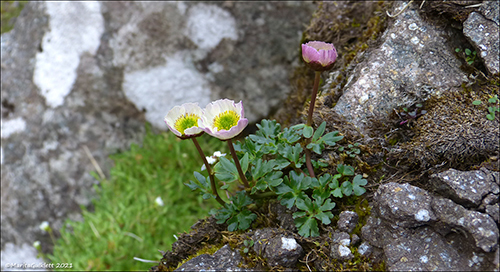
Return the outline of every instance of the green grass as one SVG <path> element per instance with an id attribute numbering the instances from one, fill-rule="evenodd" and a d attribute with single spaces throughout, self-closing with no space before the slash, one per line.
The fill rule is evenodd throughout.
<path id="1" fill-rule="evenodd" d="M 49 258 L 52 263 L 73 263 L 72 271 L 103 270 L 138 270 L 147 271 L 155 263 L 145 263 L 134 260 L 133 257 L 158 261 L 163 257 L 157 250 L 170 250 L 175 239 L 173 235 L 186 231 L 199 219 L 208 216 L 208 211 L 220 205 L 214 200 L 202 200 L 201 195 L 192 191 L 182 183 L 194 178 L 193 171 L 200 171 L 202 161 L 194 145 L 191 140 L 180 140 L 171 133 L 152 134 L 148 129 L 142 147 L 133 144 L 129 151 L 111 156 L 116 165 L 110 170 L 110 178 L 102 181 L 98 190 L 98 198 L 93 203 L 95 208 L 93 213 L 83 209 L 83 222 L 68 221 L 63 225 L 71 225 L 61 230 L 61 237 L 56 243 L 53 253 Z M 216 149 L 226 153 L 226 144 L 206 134 L 197 139 L 206 155 L 211 155 Z M 163 200 L 164 206 L 155 205 L 155 200 L 159 195 Z"/>

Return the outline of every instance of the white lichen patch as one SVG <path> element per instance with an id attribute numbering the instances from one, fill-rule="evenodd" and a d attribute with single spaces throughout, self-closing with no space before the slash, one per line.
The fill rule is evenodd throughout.
<path id="1" fill-rule="evenodd" d="M 124 74 L 123 90 L 128 100 L 135 104 L 138 109 L 146 111 L 145 116 L 147 121 L 156 127 L 162 129 L 167 129 L 163 120 L 168 111 L 175 106 L 190 102 L 198 102 L 202 108 L 210 102 L 210 90 L 208 86 L 208 81 L 203 74 L 199 73 L 194 66 L 188 54 L 179 53 L 167 58 L 167 63 L 163 66 L 149 68 Z"/>
<path id="2" fill-rule="evenodd" d="M 342 245 L 341 244 L 338 248 L 339 255 L 342 257 L 346 257 L 350 255 L 351 254 L 352 254 L 350 249 L 347 247 Z"/>
<path id="3" fill-rule="evenodd" d="M 1 138 L 7 138 L 13 134 L 16 133 L 24 131 L 26 128 L 26 123 L 24 119 L 20 117 L 18 117 L 13 119 L 5 121 L 0 121 L 1 131 Z"/>
<path id="4" fill-rule="evenodd" d="M 215 48 L 222 39 L 226 38 L 234 40 L 238 40 L 236 25 L 236 21 L 229 12 L 217 6 L 201 3 L 190 8 L 187 15 L 185 35 L 195 43 L 201 49 L 205 49 L 209 50 Z"/>
<path id="5" fill-rule="evenodd" d="M 46 8 L 49 19 L 49 30 L 43 37 L 41 46 L 43 51 L 36 54 L 36 61 L 33 78 L 34 83 L 37 85 L 46 100 L 46 104 L 51 107 L 58 107 L 64 103 L 64 99 L 70 92 L 77 76 L 77 70 L 81 53 L 88 52 L 94 56 L 100 44 L 100 38 L 104 30 L 104 20 L 101 13 L 101 7 L 99 2 L 91 1 L 93 2 L 46 2 Z"/>
<path id="6" fill-rule="evenodd" d="M 429 211 L 424 209 L 422 209 L 418 211 L 416 215 L 415 213 L 415 219 L 418 221 L 429 221 L 430 219 Z"/>
<path id="7" fill-rule="evenodd" d="M 291 251 L 296 249 L 298 245 L 295 239 L 293 238 L 288 238 L 282 237 L 281 240 L 283 249 Z"/>

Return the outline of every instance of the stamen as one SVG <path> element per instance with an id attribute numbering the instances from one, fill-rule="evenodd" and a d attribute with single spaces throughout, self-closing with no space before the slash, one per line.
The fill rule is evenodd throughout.
<path id="1" fill-rule="evenodd" d="M 215 117 L 213 121 L 214 123 L 214 127 L 216 127 L 219 131 L 222 130 L 230 130 L 232 127 L 237 125 L 240 118 L 240 114 L 239 116 L 235 111 L 226 111 L 222 113 L 221 113 Z"/>
<path id="2" fill-rule="evenodd" d="M 179 131 L 182 135 L 184 135 L 184 131 L 189 128 L 198 126 L 198 121 L 199 117 L 196 114 L 190 113 L 182 116 L 178 118 L 174 125 L 174 128 Z"/>

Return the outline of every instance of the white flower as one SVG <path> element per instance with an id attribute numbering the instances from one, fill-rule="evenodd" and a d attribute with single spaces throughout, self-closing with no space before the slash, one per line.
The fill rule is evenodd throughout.
<path id="1" fill-rule="evenodd" d="M 207 105 L 204 111 L 204 113 L 198 121 L 198 127 L 210 135 L 223 140 L 231 139 L 241 133 L 248 123 L 248 119 L 244 118 L 244 111 L 241 100 L 237 105 L 232 100 L 226 99 L 222 99 L 213 102 Z"/>
<path id="2" fill-rule="evenodd" d="M 226 155 L 226 153 L 222 153 L 219 151 L 215 151 L 213 154 L 214 157 L 221 157 Z"/>
<path id="3" fill-rule="evenodd" d="M 203 113 L 202 109 L 198 105 L 198 103 L 186 103 L 180 106 L 176 106 L 170 110 L 164 119 L 169 129 L 177 136 L 181 138 L 188 138 L 192 136 L 196 136 L 202 133 L 202 129 L 198 127 L 198 121 L 201 117 Z"/>
<path id="4" fill-rule="evenodd" d="M 33 247 L 37 248 L 35 249 L 40 249 L 41 248 L 41 244 L 40 241 L 36 241 L 33 243 Z"/>
<path id="5" fill-rule="evenodd" d="M 42 231 L 49 232 L 50 230 L 50 226 L 48 222 L 47 221 L 43 221 L 40 225 L 39 227 Z"/>
<path id="6" fill-rule="evenodd" d="M 155 204 L 159 206 L 164 206 L 164 203 L 160 196 L 158 196 L 155 200 Z"/>

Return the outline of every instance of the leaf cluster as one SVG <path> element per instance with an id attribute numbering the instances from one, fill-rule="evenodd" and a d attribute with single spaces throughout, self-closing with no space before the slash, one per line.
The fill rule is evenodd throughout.
<path id="1" fill-rule="evenodd" d="M 500 107 L 498 106 L 493 106 L 496 104 L 498 104 L 498 97 L 499 96 L 495 95 L 494 96 L 488 99 L 488 103 L 492 104 L 494 104 L 489 106 L 488 105 L 488 110 L 489 114 L 486 115 L 487 119 L 492 121 L 493 119 L 494 121 L 496 112 L 500 112 Z M 480 100 L 476 100 L 471 103 L 474 105 L 478 105 L 482 104 L 482 101 Z"/>
<path id="2" fill-rule="evenodd" d="M 331 211 L 336 205 L 333 199 L 353 195 L 362 195 L 365 191 L 366 180 L 360 175 L 354 176 L 354 167 L 340 164 L 336 168 L 338 173 L 333 176 L 329 174 L 325 174 L 314 177 L 308 176 L 305 164 L 306 160 L 305 150 L 308 149 L 317 154 L 321 154 L 326 149 L 335 146 L 343 137 L 336 131 L 326 133 L 326 121 L 319 125 L 317 129 L 303 124 L 293 126 L 282 129 L 280 124 L 273 120 L 262 120 L 256 133 L 248 136 L 234 145 L 242 170 L 252 189 L 237 192 L 223 208 L 213 212 L 219 223 L 228 223 L 228 231 L 248 229 L 257 216 L 248 209 L 249 205 L 254 204 L 255 200 L 265 196 L 278 198 L 285 207 L 289 208 L 296 207 L 299 211 L 293 215 L 300 234 L 306 237 L 319 235 L 318 221 L 325 225 L 329 225 L 333 216 Z M 215 177 L 225 184 L 221 189 L 229 190 L 229 184 L 240 179 L 234 160 L 221 157 L 219 161 L 214 167 Z M 196 181 L 185 184 L 193 190 L 200 190 L 205 198 L 215 197 L 211 191 L 209 178 L 195 172 Z M 320 160 L 316 161 L 312 160 L 312 164 L 317 172 L 328 164 Z M 355 154 L 360 153 L 354 149 Z"/>

